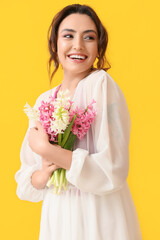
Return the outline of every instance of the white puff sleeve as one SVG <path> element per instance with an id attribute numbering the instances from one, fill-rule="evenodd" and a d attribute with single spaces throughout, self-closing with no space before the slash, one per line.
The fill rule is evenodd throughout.
<path id="1" fill-rule="evenodd" d="M 33 152 L 29 146 L 28 141 L 28 136 L 29 128 L 33 127 L 34 125 L 34 121 L 30 120 L 29 121 L 29 127 L 27 131 L 22 144 L 20 153 L 21 167 L 16 173 L 15 175 L 15 179 L 17 183 L 17 195 L 21 200 L 25 200 L 33 202 L 37 202 L 42 200 L 46 190 L 46 188 L 42 189 L 36 189 L 31 183 L 31 177 L 34 171 L 42 169 L 42 164 L 41 157 L 37 154 Z M 40 105 L 41 100 L 48 91 L 44 94 L 40 95 L 40 96 L 37 100 L 35 105 L 34 106 L 35 109 L 38 109 L 39 103 Z"/>
<path id="2" fill-rule="evenodd" d="M 92 139 L 89 137 L 91 134 L 87 133 L 86 145 L 91 143 L 94 150 L 91 155 L 87 149 L 78 148 L 73 151 L 72 157 L 72 161 L 70 169 L 66 171 L 67 180 L 81 190 L 85 192 L 89 192 L 98 195 L 104 195 L 119 190 L 123 185 L 127 178 L 129 169 L 129 147 L 131 123 L 130 116 L 126 101 L 122 91 L 116 82 L 111 78 L 109 74 L 103 71 L 103 76 L 99 79 L 94 80 L 90 79 L 91 80 L 86 87 L 86 105 L 88 105 L 94 97 L 96 104 L 93 105 L 97 110 L 97 115 L 91 127 Z"/>

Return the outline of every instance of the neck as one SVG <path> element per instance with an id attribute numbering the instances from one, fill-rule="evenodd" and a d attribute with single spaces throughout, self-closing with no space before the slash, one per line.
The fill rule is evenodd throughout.
<path id="1" fill-rule="evenodd" d="M 63 72 L 63 78 L 61 87 L 61 91 L 62 89 L 63 91 L 67 89 L 72 92 L 74 91 L 77 86 L 79 82 L 80 81 L 87 76 L 88 76 L 88 75 L 90 72 L 90 70 L 85 71 L 87 72 L 79 73 L 80 74 L 75 73 L 75 74 L 64 71 Z"/>

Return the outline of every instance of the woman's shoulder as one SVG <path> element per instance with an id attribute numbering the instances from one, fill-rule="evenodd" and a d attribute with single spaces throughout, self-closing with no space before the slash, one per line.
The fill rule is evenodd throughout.
<path id="1" fill-rule="evenodd" d="M 88 77 L 96 79 L 96 78 L 100 78 L 107 77 L 109 75 L 105 70 L 101 69 L 96 69 L 92 71 L 88 76 Z"/>
<path id="2" fill-rule="evenodd" d="M 86 80 L 86 84 L 89 85 L 94 88 L 98 87 L 98 86 L 110 84 L 111 85 L 116 85 L 114 86 L 118 85 L 115 81 L 111 76 L 109 73 L 102 69 L 98 70 L 96 70 L 91 73 L 90 74 L 87 78 Z"/>
<path id="3" fill-rule="evenodd" d="M 102 69 L 94 71 L 93 71 L 86 80 L 85 83 L 85 88 L 88 94 L 92 95 L 94 92 L 96 95 L 98 91 L 99 95 L 100 95 L 105 92 L 111 94 L 111 93 L 114 95 L 120 95 L 124 97 L 124 94 L 121 88 L 118 84 L 112 77 L 109 73 Z"/>
<path id="4" fill-rule="evenodd" d="M 109 78 L 110 81 L 114 81 L 110 74 L 106 71 L 103 69 L 97 69 L 99 70 L 95 70 L 89 74 L 91 75 L 87 76 L 90 78 L 88 79 L 93 79 L 92 83 L 95 79 L 95 82 L 100 81 L 107 81 Z"/>

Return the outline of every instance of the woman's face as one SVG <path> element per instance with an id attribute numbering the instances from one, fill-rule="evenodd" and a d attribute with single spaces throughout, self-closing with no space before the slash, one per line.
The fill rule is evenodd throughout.
<path id="1" fill-rule="evenodd" d="M 98 53 L 98 35 L 95 23 L 92 20 L 88 15 L 83 14 L 79 14 L 71 14 L 64 19 L 61 23 L 58 30 L 57 43 L 57 52 L 59 60 L 63 68 L 64 73 L 66 72 L 73 73 L 84 73 L 89 71 L 95 60 Z"/>

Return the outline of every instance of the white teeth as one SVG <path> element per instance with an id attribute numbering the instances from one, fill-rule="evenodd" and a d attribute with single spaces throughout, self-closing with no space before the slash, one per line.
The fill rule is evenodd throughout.
<path id="1" fill-rule="evenodd" d="M 85 59 L 85 56 L 75 55 L 71 55 L 68 57 L 72 58 L 81 59 Z"/>

